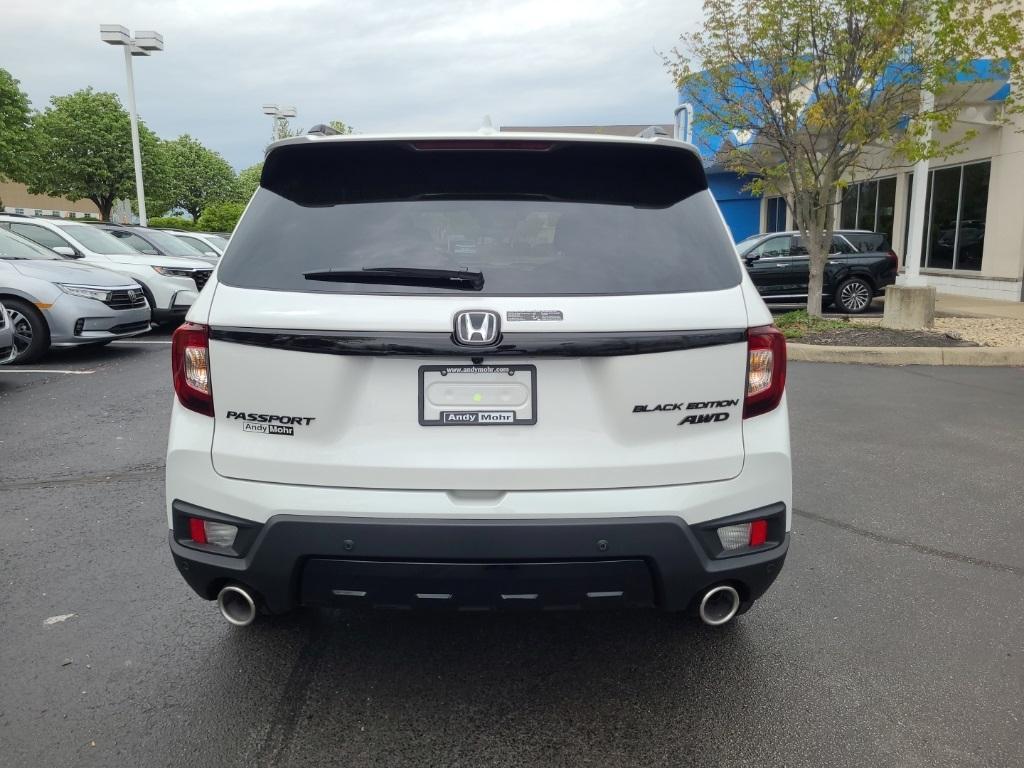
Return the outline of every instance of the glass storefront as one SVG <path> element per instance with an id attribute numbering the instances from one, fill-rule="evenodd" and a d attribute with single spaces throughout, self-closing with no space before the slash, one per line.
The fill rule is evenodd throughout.
<path id="1" fill-rule="evenodd" d="M 928 268 L 978 271 L 981 267 L 991 165 L 990 160 L 966 165 L 941 168 L 930 171 L 926 208 L 926 234 L 924 266 Z"/>
<path id="2" fill-rule="evenodd" d="M 843 197 L 840 215 L 840 229 L 860 229 L 883 233 L 892 242 L 896 193 L 896 176 L 880 179 L 852 184 L 847 188 Z"/>
<path id="3" fill-rule="evenodd" d="M 777 232 L 786 230 L 786 204 L 784 199 L 780 196 L 766 198 L 766 225 L 765 232 Z"/>

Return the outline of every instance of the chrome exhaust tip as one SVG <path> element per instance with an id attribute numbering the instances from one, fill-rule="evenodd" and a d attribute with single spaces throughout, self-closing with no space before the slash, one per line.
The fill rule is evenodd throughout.
<path id="1" fill-rule="evenodd" d="M 255 600 L 252 594 L 242 586 L 234 585 L 229 585 L 222 588 L 217 596 L 218 607 L 223 617 L 232 625 L 242 627 L 250 625 L 254 621 L 257 612 Z"/>
<path id="2" fill-rule="evenodd" d="M 705 593 L 699 605 L 699 617 L 707 626 L 721 626 L 732 620 L 738 613 L 740 606 L 740 596 L 736 589 L 729 585 L 720 585 L 711 588 Z"/>

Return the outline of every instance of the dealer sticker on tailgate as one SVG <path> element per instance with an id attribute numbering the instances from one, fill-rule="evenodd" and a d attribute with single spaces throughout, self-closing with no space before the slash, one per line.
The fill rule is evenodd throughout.
<path id="1" fill-rule="evenodd" d="M 425 426 L 469 426 L 532 425 L 536 423 L 536 366 L 530 365 L 487 366 L 483 365 L 451 366 L 420 366 L 419 371 L 419 423 Z"/>

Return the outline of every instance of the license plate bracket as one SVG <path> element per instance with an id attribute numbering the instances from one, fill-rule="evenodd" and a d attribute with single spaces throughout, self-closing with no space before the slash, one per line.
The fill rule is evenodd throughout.
<path id="1" fill-rule="evenodd" d="M 535 365 L 423 365 L 418 370 L 418 403 L 419 423 L 423 426 L 527 426 L 536 424 L 537 382 Z"/>

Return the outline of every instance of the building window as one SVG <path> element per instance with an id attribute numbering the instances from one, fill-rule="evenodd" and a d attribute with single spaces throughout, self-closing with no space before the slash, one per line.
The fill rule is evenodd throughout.
<path id="1" fill-rule="evenodd" d="M 888 241 L 892 242 L 896 193 L 896 176 L 852 184 L 847 188 L 843 197 L 840 215 L 840 229 L 861 229 L 885 234 Z"/>
<path id="2" fill-rule="evenodd" d="M 766 208 L 767 212 L 765 233 L 777 232 L 786 230 L 786 204 L 784 198 L 780 196 L 766 198 Z"/>
<path id="3" fill-rule="evenodd" d="M 926 210 L 925 234 L 926 244 L 925 266 L 929 268 L 978 271 L 981 267 L 985 228 L 991 161 L 930 170 Z"/>

